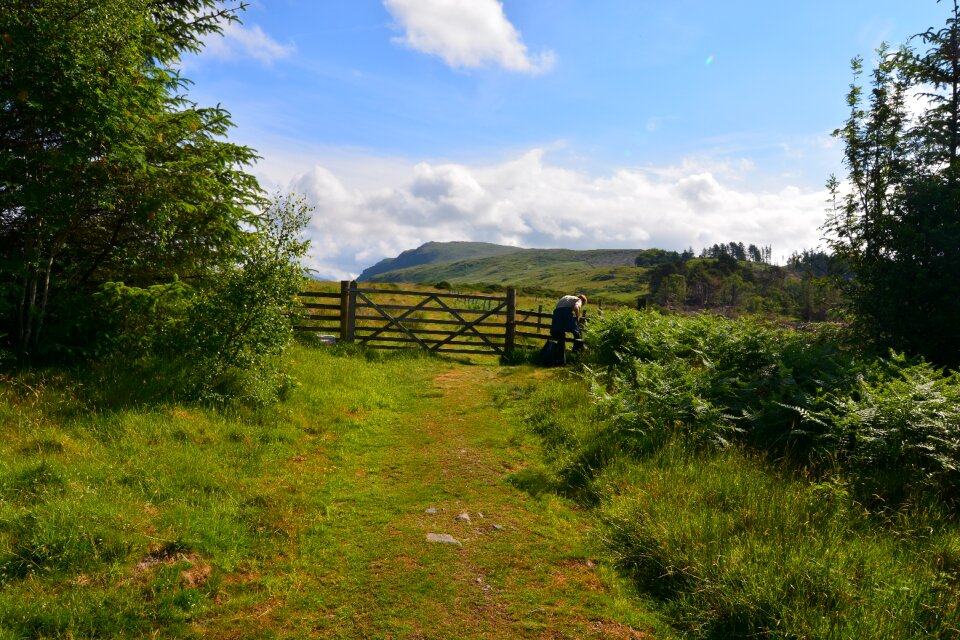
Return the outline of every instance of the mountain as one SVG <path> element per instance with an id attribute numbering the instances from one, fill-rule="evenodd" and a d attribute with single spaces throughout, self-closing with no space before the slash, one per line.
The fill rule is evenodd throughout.
<path id="1" fill-rule="evenodd" d="M 632 303 L 646 288 L 637 278 L 643 271 L 635 268 L 635 258 L 645 250 L 603 249 L 599 250 L 527 249 L 480 243 L 429 243 L 390 260 L 385 260 L 364 271 L 359 280 L 374 282 L 445 283 L 452 285 L 516 286 L 529 290 L 540 290 L 551 295 L 575 290 L 589 293 L 602 293 Z"/>
<path id="2" fill-rule="evenodd" d="M 570 293 L 586 293 L 594 303 L 631 306 L 650 303 L 689 310 L 722 310 L 728 312 L 762 313 L 805 320 L 824 320 L 842 303 L 836 288 L 810 265 L 799 261 L 786 267 L 735 259 L 729 255 L 718 258 L 682 258 L 679 254 L 656 249 L 603 249 L 597 250 L 527 249 L 483 243 L 455 242 L 439 243 L 433 242 L 379 263 L 364 271 L 360 279 L 370 282 L 427 284 L 440 288 L 492 291 L 515 285 L 525 295 L 551 304 L 557 296 Z"/>
<path id="3" fill-rule="evenodd" d="M 520 248 L 480 242 L 429 242 L 415 249 L 405 251 L 395 258 L 387 258 L 366 269 L 360 275 L 357 281 L 391 281 L 396 279 L 391 277 L 377 277 L 385 274 L 420 265 L 443 264 L 465 260 L 506 255 L 524 250 Z"/>

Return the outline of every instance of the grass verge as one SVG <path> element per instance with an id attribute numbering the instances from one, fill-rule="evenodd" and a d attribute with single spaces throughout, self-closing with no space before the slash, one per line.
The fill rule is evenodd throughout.
<path id="1" fill-rule="evenodd" d="M 563 376 L 528 390 L 525 419 L 544 443 L 552 473 L 542 483 L 590 508 L 601 525 L 598 531 L 608 558 L 646 594 L 655 599 L 662 614 L 685 636 L 700 638 L 768 637 L 783 638 L 960 638 L 960 529 L 954 519 L 917 502 L 879 515 L 863 508 L 840 476 L 819 476 L 815 482 L 790 467 L 771 464 L 760 455 L 732 446 L 718 451 L 664 428 L 643 434 L 617 433 L 613 425 L 589 410 L 593 400 L 586 382 Z"/>

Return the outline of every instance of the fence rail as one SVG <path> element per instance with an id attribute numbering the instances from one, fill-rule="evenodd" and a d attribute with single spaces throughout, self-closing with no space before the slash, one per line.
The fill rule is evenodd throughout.
<path id="1" fill-rule="evenodd" d="M 304 311 L 295 330 L 330 334 L 344 342 L 361 344 L 378 349 L 418 348 L 440 353 L 506 355 L 532 341 L 542 340 L 548 336 L 551 314 L 538 310 L 517 310 L 516 289 L 508 288 L 502 296 L 437 292 L 382 289 L 361 287 L 355 282 L 341 281 L 339 292 L 303 292 L 299 294 Z"/>

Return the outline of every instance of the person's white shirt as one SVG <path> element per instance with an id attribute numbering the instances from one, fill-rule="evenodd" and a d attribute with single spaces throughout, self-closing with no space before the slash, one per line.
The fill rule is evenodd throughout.
<path id="1" fill-rule="evenodd" d="M 556 305 L 556 309 L 565 308 L 572 308 L 575 317 L 579 318 L 580 310 L 582 306 L 582 300 L 578 296 L 570 295 L 565 295 L 559 299 Z"/>

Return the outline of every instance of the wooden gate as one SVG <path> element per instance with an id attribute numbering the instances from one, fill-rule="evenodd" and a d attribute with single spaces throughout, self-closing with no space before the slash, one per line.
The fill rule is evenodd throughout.
<path id="1" fill-rule="evenodd" d="M 460 353 L 494 355 L 507 355 L 515 348 L 517 335 L 516 290 L 510 287 L 502 296 L 360 287 L 356 282 L 341 282 L 340 292 L 302 292 L 301 298 L 307 311 L 298 330 L 315 331 L 338 335 L 340 340 L 380 349 L 418 348 L 438 353 Z"/>

